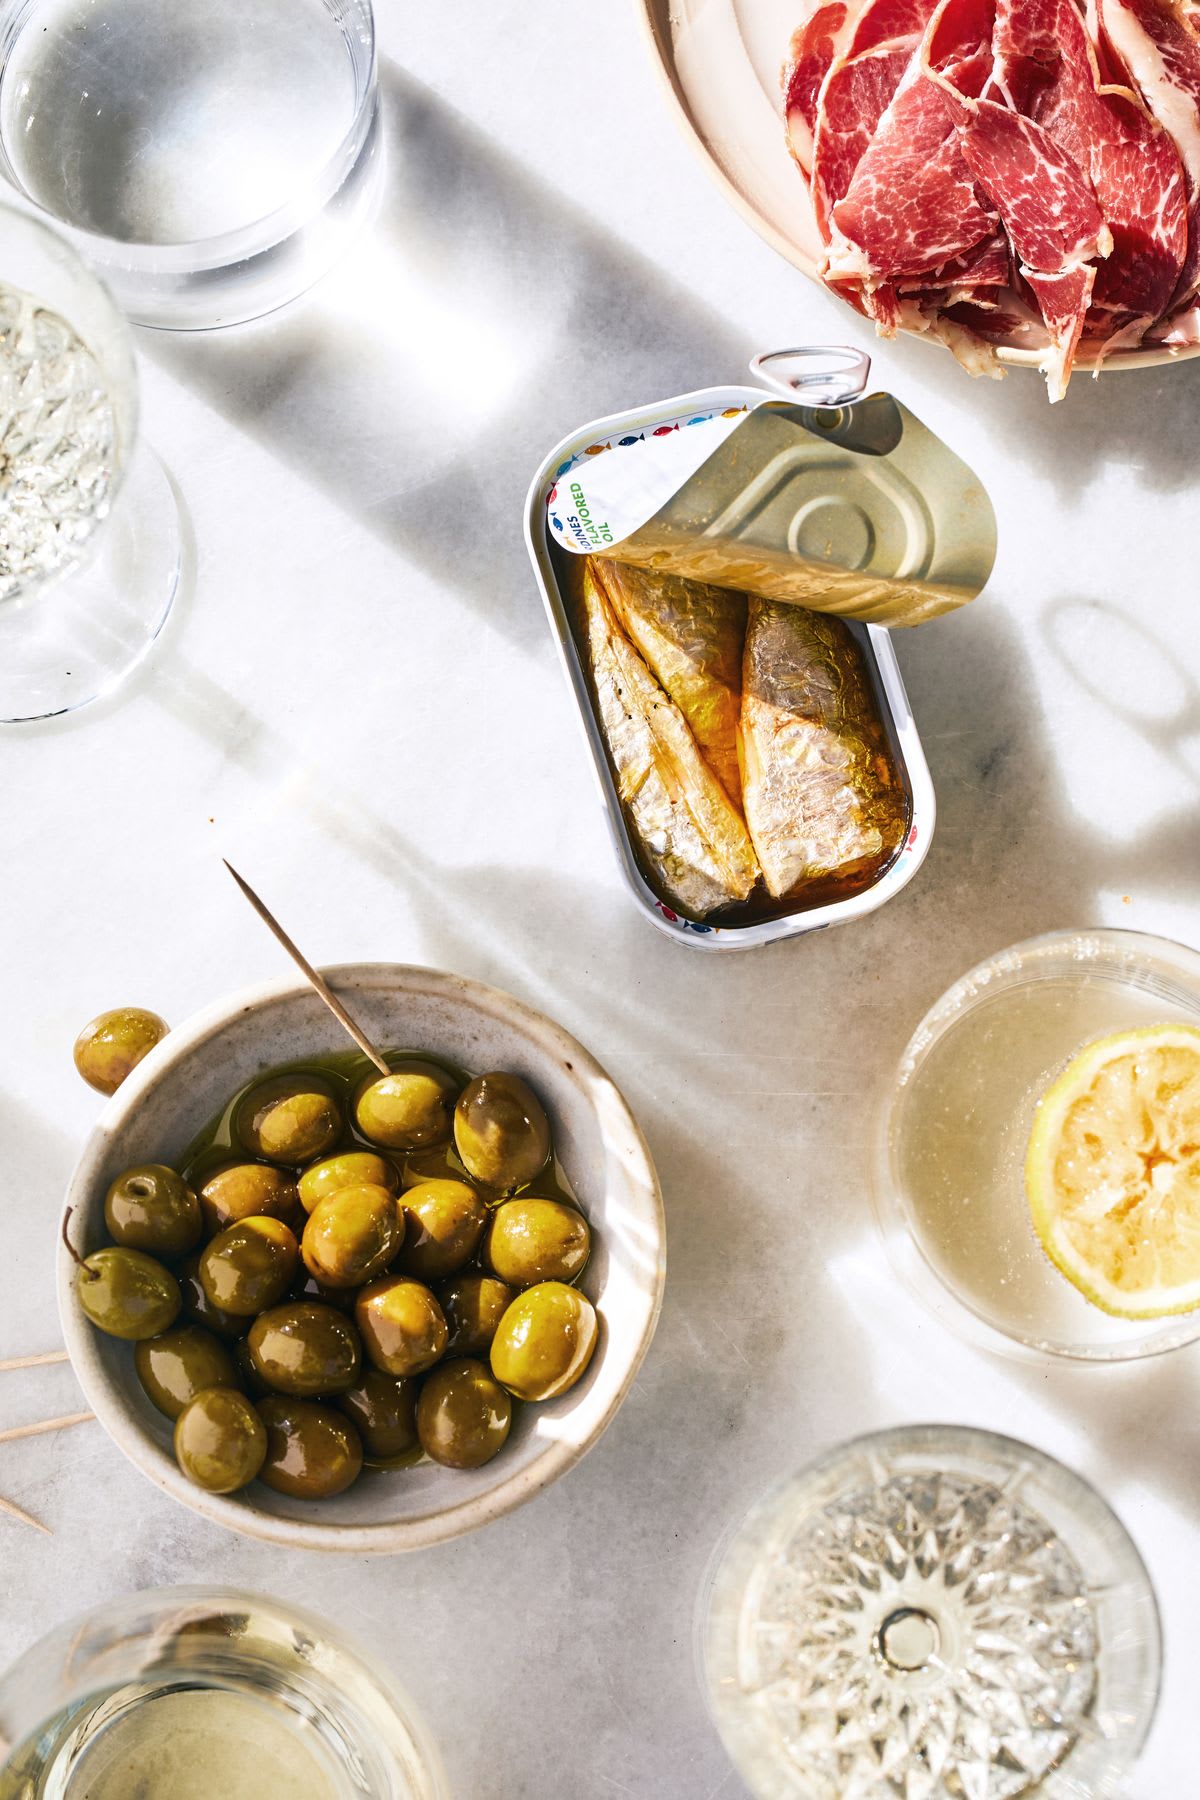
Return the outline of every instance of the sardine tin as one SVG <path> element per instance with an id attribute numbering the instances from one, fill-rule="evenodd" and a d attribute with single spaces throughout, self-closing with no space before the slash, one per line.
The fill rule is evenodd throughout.
<path id="1" fill-rule="evenodd" d="M 748 948 L 844 923 L 876 910 L 910 881 L 928 853 L 937 811 L 930 775 L 887 628 L 847 621 L 875 674 L 884 723 L 911 800 L 911 824 L 900 853 L 866 891 L 776 917 L 732 925 L 700 923 L 680 917 L 653 893 L 640 868 L 614 785 L 585 672 L 570 624 L 551 551 L 546 502 L 554 481 L 585 455 L 639 434 L 685 429 L 691 420 L 726 410 L 752 408 L 773 396 L 764 387 L 728 386 L 707 388 L 595 420 L 563 439 L 547 456 L 533 479 L 526 502 L 526 542 L 564 671 L 573 692 L 598 783 L 618 861 L 635 902 L 659 929 L 692 947 L 712 952 Z"/>

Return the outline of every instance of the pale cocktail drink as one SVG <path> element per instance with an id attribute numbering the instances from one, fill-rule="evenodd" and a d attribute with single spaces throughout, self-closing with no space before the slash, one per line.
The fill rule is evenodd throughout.
<path id="1" fill-rule="evenodd" d="M 1200 956 L 1179 946 L 1125 931 L 1055 933 L 1003 953 L 964 976 L 923 1021 L 904 1054 L 884 1126 L 879 1162 L 878 1202 L 888 1242 L 935 1310 L 965 1323 L 962 1313 L 1031 1349 L 1102 1359 L 1145 1354 L 1200 1335 L 1200 1313 L 1154 1322 L 1112 1318 L 1086 1299 L 1048 1260 L 1033 1229 L 1024 1181 L 1025 1155 L 1037 1102 L 1082 1047 L 1109 1034 L 1174 1021 L 1200 1025 Z"/>

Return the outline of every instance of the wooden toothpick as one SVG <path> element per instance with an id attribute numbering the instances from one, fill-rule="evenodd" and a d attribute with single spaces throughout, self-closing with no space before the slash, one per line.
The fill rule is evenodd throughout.
<path id="1" fill-rule="evenodd" d="M 13 1427 L 0 1431 L 0 1444 L 49 1433 L 75 1426 L 92 1420 L 95 1416 L 90 1410 L 63 1416 L 28 1425 Z"/>
<path id="2" fill-rule="evenodd" d="M 44 1535 L 53 1535 L 49 1527 L 10 1501 L 0 1496 L 0 1514 L 11 1517 L 17 1521 L 33 1528 Z M 4 1741 L 0 1739 L 0 1755 L 4 1750 Z"/>
<path id="3" fill-rule="evenodd" d="M 70 1360 L 68 1354 L 64 1349 L 32 1355 L 0 1360 L 0 1373 L 20 1370 L 39 1366 L 64 1363 Z"/>
<path id="4" fill-rule="evenodd" d="M 225 858 L 221 860 L 254 910 L 300 969 L 314 990 L 357 1045 L 383 1075 L 391 1072 L 378 1051 L 325 981 L 283 929 L 261 899 Z"/>

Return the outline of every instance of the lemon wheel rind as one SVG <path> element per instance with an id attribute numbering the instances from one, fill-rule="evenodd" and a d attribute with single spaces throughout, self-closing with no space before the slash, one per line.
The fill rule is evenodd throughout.
<path id="1" fill-rule="evenodd" d="M 1118 1054 L 1126 1054 L 1140 1043 L 1154 1042 L 1155 1046 L 1185 1045 L 1200 1050 L 1200 1028 L 1180 1024 L 1137 1028 L 1099 1038 L 1085 1047 L 1049 1087 L 1037 1107 L 1027 1149 L 1024 1172 L 1026 1194 L 1032 1221 L 1041 1248 L 1055 1268 L 1091 1303 L 1110 1316 L 1137 1321 L 1180 1315 L 1200 1308 L 1200 1274 L 1195 1281 L 1132 1295 L 1106 1279 L 1102 1271 L 1078 1257 L 1050 1199 L 1054 1192 L 1052 1162 L 1066 1110 L 1091 1083 L 1101 1068 Z"/>

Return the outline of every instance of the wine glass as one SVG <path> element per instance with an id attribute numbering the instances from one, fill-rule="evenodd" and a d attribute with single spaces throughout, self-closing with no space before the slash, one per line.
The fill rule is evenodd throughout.
<path id="1" fill-rule="evenodd" d="M 130 329 L 106 290 L 65 241 L 27 213 L 0 206 L 0 722 L 38 720 L 74 710 L 109 692 L 140 662 L 166 621 L 177 588 L 181 553 L 180 521 L 172 488 L 160 462 L 138 439 L 137 381 Z"/>
<path id="2" fill-rule="evenodd" d="M 1035 1447 L 983 1430 L 933 1424 L 879 1431 L 841 1446 L 770 1490 L 722 1542 L 701 1592 L 697 1621 L 700 1675 L 724 1747 L 758 1800 L 873 1800 L 885 1793 L 931 1800 L 1116 1800 L 1149 1730 L 1158 1698 L 1161 1648 L 1157 1604 L 1142 1558 L 1115 1514 L 1083 1479 Z"/>

